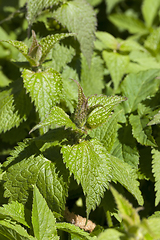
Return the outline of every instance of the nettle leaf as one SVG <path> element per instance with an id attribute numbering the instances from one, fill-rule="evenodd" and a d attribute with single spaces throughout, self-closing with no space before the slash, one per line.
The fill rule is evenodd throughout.
<path id="1" fill-rule="evenodd" d="M 129 118 L 130 123 L 132 126 L 132 131 L 133 135 L 140 144 L 147 146 L 151 146 L 156 147 L 156 144 L 154 139 L 152 135 L 152 131 L 151 127 L 147 126 L 148 120 L 149 119 L 144 117 L 142 118 L 141 119 L 139 115 L 135 115 L 131 114 Z"/>
<path id="2" fill-rule="evenodd" d="M 115 96 L 108 97 L 103 95 L 100 95 L 98 96 L 95 95 L 88 98 L 88 106 L 91 108 L 95 106 L 97 106 L 88 116 L 86 124 L 87 127 L 92 129 L 97 127 L 101 125 L 106 122 L 112 111 L 115 106 L 123 101 L 127 100 L 126 99 L 125 97 Z"/>
<path id="3" fill-rule="evenodd" d="M 143 205 L 144 202 L 142 197 L 141 192 L 139 189 L 139 183 L 137 180 L 138 177 L 136 172 L 134 168 L 127 163 L 126 163 L 114 156 L 108 154 L 108 158 L 110 158 L 111 166 L 112 177 L 112 181 L 118 182 L 128 190 L 137 200 L 140 205 Z"/>
<path id="4" fill-rule="evenodd" d="M 119 125 L 119 130 L 118 128 L 117 135 L 118 135 L 115 139 L 115 141 L 110 153 L 121 160 L 131 165 L 133 168 L 138 169 L 139 159 L 139 153 L 137 147 L 137 142 L 134 137 L 133 139 L 132 132 L 132 130 L 130 125 L 126 126 L 123 126 L 123 127 Z"/>
<path id="5" fill-rule="evenodd" d="M 115 52 L 111 52 L 103 51 L 103 57 L 106 64 L 110 73 L 112 80 L 114 84 L 114 88 L 117 89 L 122 78 L 125 73 L 129 63 L 129 56 L 125 56 Z"/>
<path id="6" fill-rule="evenodd" d="M 33 22 L 34 22 L 37 15 L 41 13 L 41 12 L 44 8 L 53 7 L 51 6 L 56 5 L 60 3 L 66 2 L 66 0 L 46 0 L 48 1 L 44 0 L 37 0 L 31 1 L 33 0 L 28 0 L 27 5 L 27 19 L 30 26 Z"/>
<path id="7" fill-rule="evenodd" d="M 106 47 L 107 48 L 114 50 L 116 50 L 118 47 L 118 42 L 116 38 L 110 34 L 111 33 L 98 31 L 96 32 L 96 36 Z"/>
<path id="8" fill-rule="evenodd" d="M 80 44 L 81 50 L 83 54 L 86 58 L 89 65 L 90 65 L 93 49 L 93 43 L 95 38 L 94 33 L 95 35 L 96 25 L 96 19 L 94 11 L 92 7 L 84 0 L 73 0 L 75 1 L 70 1 L 60 7 L 53 13 L 53 17 L 57 20 L 71 32 L 75 33 L 77 34 L 77 38 Z"/>
<path id="9" fill-rule="evenodd" d="M 77 127 L 72 121 L 69 117 L 63 110 L 63 109 L 60 108 L 55 106 L 55 107 L 52 108 L 50 112 L 45 119 L 34 127 L 30 132 L 31 132 L 39 128 L 48 126 L 55 125 L 60 126 L 58 127 L 65 126 L 67 128 L 72 128 L 73 130 L 80 131 Z"/>
<path id="10" fill-rule="evenodd" d="M 155 0 L 154 2 L 151 0 L 144 0 L 142 6 L 142 11 L 143 17 L 145 21 L 147 27 L 150 28 L 152 25 L 155 17 L 156 17 L 158 10 L 160 6 L 160 2 L 159 0 Z"/>
<path id="11" fill-rule="evenodd" d="M 92 129 L 89 133 L 89 134 L 92 138 L 96 138 L 101 141 L 107 150 L 107 152 L 110 152 L 115 141 L 117 133 L 118 126 L 117 123 L 117 116 L 122 112 L 120 111 L 116 113 L 115 113 L 109 118 L 107 122 L 100 126 L 95 129 Z"/>
<path id="12" fill-rule="evenodd" d="M 66 163 L 66 167 L 69 168 L 71 174 L 73 174 L 78 184 L 81 183 L 84 193 L 86 196 L 87 219 L 91 210 L 91 209 L 95 210 L 96 204 L 100 205 L 101 196 L 102 198 L 106 187 L 108 189 L 108 183 L 111 179 L 110 170 L 110 162 L 106 154 L 106 150 L 98 140 L 93 139 L 89 141 L 83 141 L 78 144 L 71 146 L 70 145 L 62 147 L 61 151 L 63 155 L 64 162 Z"/>
<path id="13" fill-rule="evenodd" d="M 0 220 L 0 235 L 1 239 L 5 239 L 14 240 L 18 239 L 19 240 L 35 240 L 37 239 L 27 233 L 27 231 L 20 225 L 10 222 L 6 220 L 7 221 L 3 220 Z"/>
<path id="14" fill-rule="evenodd" d="M 2 42 L 6 42 L 10 44 L 17 49 L 18 49 L 19 52 L 23 54 L 23 56 L 27 59 L 31 66 L 37 66 L 37 62 L 36 59 L 32 58 L 28 53 L 28 46 L 24 43 L 20 41 L 14 40 L 6 40 Z"/>
<path id="15" fill-rule="evenodd" d="M 67 232 L 71 234 L 74 234 L 79 237 L 84 239 L 89 240 L 93 239 L 88 232 L 86 232 L 73 224 L 68 223 L 64 222 L 60 223 L 56 223 L 56 228 L 59 230 Z"/>
<path id="16" fill-rule="evenodd" d="M 0 132 L 5 132 L 9 130 L 14 127 L 18 127 L 19 126 L 21 122 L 26 121 L 32 107 L 29 96 L 27 95 L 23 86 L 22 79 L 18 79 L 10 85 L 10 88 L 1 92 L 0 93 Z"/>
<path id="17" fill-rule="evenodd" d="M 0 207 L 0 216 L 3 215 L 4 217 L 8 216 L 12 218 L 12 219 L 17 221 L 19 223 L 23 224 L 23 225 L 28 227 L 29 229 L 29 226 L 26 221 L 25 216 L 25 211 L 24 206 L 23 204 L 16 201 L 13 201 L 13 202 L 6 204 L 3 205 L 3 207 Z"/>
<path id="18" fill-rule="evenodd" d="M 156 124 L 160 124 L 160 111 L 154 116 L 153 120 L 152 120 L 147 124 L 148 126 Z"/>
<path id="19" fill-rule="evenodd" d="M 157 206 L 159 204 L 160 200 L 160 160 L 159 162 L 160 156 L 160 151 L 157 149 L 152 149 L 152 155 L 153 153 L 152 158 L 153 158 L 152 165 L 152 171 L 154 175 L 155 179 L 155 188 L 156 194 L 155 205 Z"/>
<path id="20" fill-rule="evenodd" d="M 32 101 L 34 101 L 36 108 L 39 114 L 41 120 L 43 120 L 50 111 L 52 107 L 56 104 L 60 102 L 61 95 L 62 91 L 62 81 L 61 77 L 59 73 L 52 69 L 48 69 L 42 72 L 35 72 L 25 69 L 24 70 L 22 74 L 22 75 L 25 87 L 29 93 L 31 97 Z"/>
<path id="21" fill-rule="evenodd" d="M 32 222 L 34 234 L 37 240 L 44 240 L 51 239 L 58 240 L 59 238 L 57 235 L 56 227 L 55 224 L 56 220 L 53 214 L 49 208 L 46 201 L 40 193 L 37 187 L 35 186 L 34 185 L 33 195 L 33 199 L 32 218 Z"/>
<path id="22" fill-rule="evenodd" d="M 62 44 L 56 43 L 53 48 L 52 53 L 52 65 L 53 69 L 54 69 L 59 72 L 64 68 L 64 65 L 66 68 L 67 63 L 71 62 L 71 61 L 73 57 L 74 55 L 75 57 L 75 49 L 73 47 L 69 46 L 68 47 Z"/>
<path id="23" fill-rule="evenodd" d="M 41 154 L 34 141 L 26 141 L 26 143 L 21 143 L 11 152 L 11 156 L 5 164 L 7 166 L 7 170 L 3 176 L 3 180 L 5 181 L 4 185 L 5 191 L 4 196 L 10 198 L 10 201 L 18 201 L 24 204 L 27 202 L 29 195 L 32 190 L 32 185 L 36 185 L 45 198 L 50 208 L 59 214 L 65 207 L 65 197 L 67 194 L 67 183 L 65 179 L 60 175 L 56 171 L 55 163 L 52 162 Z"/>
<path id="24" fill-rule="evenodd" d="M 125 237 L 124 233 L 121 232 L 117 230 L 112 228 L 109 228 L 107 229 L 99 235 L 97 240 L 105 240 L 103 239 L 110 240 L 120 240 L 124 238 Z"/>
<path id="25" fill-rule="evenodd" d="M 128 16 L 124 14 L 113 14 L 108 17 L 110 21 L 114 24 L 119 28 L 124 30 L 128 30 L 130 34 L 136 34 L 143 35 L 148 33 L 148 29 L 147 29 L 142 21 L 137 18 L 130 16 Z"/>
<path id="26" fill-rule="evenodd" d="M 144 46 L 152 51 L 157 54 L 159 53 L 160 47 L 160 27 L 159 27 L 155 29 L 154 29 L 152 33 L 149 35 L 145 41 Z"/>
<path id="27" fill-rule="evenodd" d="M 129 74 L 123 81 L 121 85 L 121 88 L 123 95 L 127 97 L 128 99 L 124 104 L 125 109 L 126 113 L 129 113 L 137 109 L 138 103 L 139 103 L 143 100 L 144 100 L 149 96 L 155 94 L 159 87 L 158 80 L 155 78 L 159 75 L 160 71 L 159 69 L 152 69 L 154 70 L 149 70 L 137 73 L 138 74 Z"/>
<path id="28" fill-rule="evenodd" d="M 73 33 L 62 33 L 60 34 L 48 35 L 40 40 L 39 43 L 39 44 L 41 47 L 42 51 L 42 55 L 40 61 L 39 61 L 41 65 L 43 63 L 46 57 L 55 44 L 57 42 L 61 40 L 62 39 L 67 38 L 65 37 L 75 36 L 75 34 Z"/>
<path id="29" fill-rule="evenodd" d="M 82 55 L 81 62 L 81 85 L 86 96 L 89 96 L 93 94 L 101 94 L 104 87 L 103 80 L 103 76 L 104 70 L 103 63 L 102 59 L 98 56 L 93 56 L 91 61 L 91 65 L 90 67 L 88 66 L 86 58 Z"/>

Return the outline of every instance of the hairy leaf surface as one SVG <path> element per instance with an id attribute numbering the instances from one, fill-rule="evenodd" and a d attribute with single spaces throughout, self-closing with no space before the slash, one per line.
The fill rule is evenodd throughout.
<path id="1" fill-rule="evenodd" d="M 53 214 L 49 208 L 46 201 L 40 193 L 37 187 L 35 186 L 34 185 L 33 195 L 33 199 L 32 218 L 32 222 L 33 226 L 34 234 L 37 240 L 46 240 L 51 239 L 58 240 L 59 238 L 57 235 L 57 233 L 55 225 L 56 220 Z"/>
<path id="2" fill-rule="evenodd" d="M 86 57 L 88 64 L 90 64 L 93 49 L 93 45 L 96 22 L 95 14 L 93 10 L 89 4 L 84 0 L 73 0 L 75 1 L 70 1 L 65 4 L 64 4 L 53 13 L 53 15 L 63 26 L 67 27 L 69 31 L 77 34 L 77 38 L 80 43 L 81 50 L 84 56 Z"/>
<path id="3" fill-rule="evenodd" d="M 36 108 L 39 114 L 41 120 L 43 120 L 50 111 L 51 109 L 55 104 L 60 102 L 61 95 L 62 91 L 62 80 L 60 74 L 52 69 L 48 69 L 42 72 L 35 72 L 25 69 L 22 74 L 25 88 L 26 88 L 29 93 L 31 97 L 32 101 L 34 101 Z"/>
<path id="4" fill-rule="evenodd" d="M 73 174 L 78 183 L 81 183 L 85 196 L 86 194 L 87 217 L 92 209 L 95 209 L 96 205 L 100 205 L 101 196 L 102 198 L 106 187 L 108 189 L 108 183 L 111 179 L 110 172 L 110 162 L 106 154 L 106 150 L 98 140 L 93 139 L 89 141 L 83 141 L 78 144 L 72 146 L 68 145 L 69 146 L 63 146 L 61 151 L 62 151 L 64 161 L 69 169 L 71 174 Z"/>

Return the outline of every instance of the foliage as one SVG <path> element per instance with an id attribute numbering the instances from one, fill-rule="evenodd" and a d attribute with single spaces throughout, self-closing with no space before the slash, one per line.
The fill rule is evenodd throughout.
<path id="1" fill-rule="evenodd" d="M 160 239 L 160 139 L 159 128 L 160 118 L 160 76 L 160 30 L 159 26 L 160 0 L 142 0 L 47 0 L 29 1 L 24 0 L 8 1 L 1 0 L 0 5 L 0 63 L 0 143 L 0 239 L 36 239 L 40 240 L 51 239 L 101 239 L 142 239 L 146 240 L 155 239 Z"/>

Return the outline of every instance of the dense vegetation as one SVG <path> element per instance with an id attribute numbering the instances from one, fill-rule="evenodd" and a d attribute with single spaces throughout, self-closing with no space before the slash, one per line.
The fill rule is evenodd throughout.
<path id="1" fill-rule="evenodd" d="M 56 239 L 69 239 L 73 240 L 88 239 L 109 240 L 128 239 L 147 240 L 160 239 L 160 96 L 160 0 L 27 0 L 0 0 L 0 144 L 0 240 L 15 239 L 35 239 L 39 240 Z"/>

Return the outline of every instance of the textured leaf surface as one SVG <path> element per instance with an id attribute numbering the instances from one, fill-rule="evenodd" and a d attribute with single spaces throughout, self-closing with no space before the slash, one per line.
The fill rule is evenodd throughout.
<path id="1" fill-rule="evenodd" d="M 34 127 L 31 131 L 31 132 L 39 128 L 53 125 L 54 124 L 58 125 L 59 126 L 65 126 L 67 128 L 72 128 L 74 130 L 80 131 L 79 130 L 76 126 L 71 120 L 69 117 L 61 108 L 57 107 L 53 107 L 47 117 L 41 122 Z"/>
<path id="2" fill-rule="evenodd" d="M 145 47 L 148 48 L 153 51 L 157 54 L 159 53 L 160 45 L 160 29 L 159 27 L 155 29 L 154 29 L 152 33 L 148 36 L 145 42 Z"/>
<path id="3" fill-rule="evenodd" d="M 94 107 L 94 105 L 98 105 L 97 106 L 89 115 L 87 121 L 87 126 L 90 128 L 95 128 L 101 125 L 106 122 L 114 107 L 121 102 L 126 100 L 126 98 L 124 97 L 115 96 L 109 97 L 102 95 L 97 96 L 95 95 L 96 96 L 92 96 L 88 99 L 88 103 L 89 107 Z"/>
<path id="4" fill-rule="evenodd" d="M 133 16 L 128 16 L 124 14 L 113 14 L 109 16 L 109 20 L 119 28 L 121 28 L 125 30 L 128 30 L 131 34 L 135 34 L 137 33 L 142 35 L 148 33 L 148 31 L 142 21 L 141 21 L 137 18 L 131 17 Z"/>
<path id="5" fill-rule="evenodd" d="M 42 55 L 40 60 L 40 64 L 41 62 L 42 64 L 45 59 L 47 55 L 53 47 L 57 41 L 58 42 L 60 40 L 70 36 L 74 36 L 76 34 L 68 33 L 62 33 L 60 34 L 48 35 L 45 37 L 41 39 L 39 43 L 42 49 Z"/>
<path id="6" fill-rule="evenodd" d="M 112 181 L 117 181 L 129 191 L 137 200 L 140 205 L 143 205 L 144 202 L 142 197 L 141 192 L 139 189 L 139 182 L 137 181 L 137 177 L 138 177 L 134 169 L 128 164 L 111 155 L 107 157 L 110 157 L 111 163 L 111 171 L 113 176 Z"/>
<path id="7" fill-rule="evenodd" d="M 152 131 L 150 127 L 146 127 L 148 120 L 147 118 L 143 118 L 141 119 L 139 115 L 135 115 L 131 114 L 129 118 L 129 120 L 132 126 L 132 131 L 133 135 L 137 140 L 140 144 L 147 146 L 151 146 L 155 147 L 156 145 L 156 144 L 152 135 Z"/>
<path id="8" fill-rule="evenodd" d="M 109 118 L 107 122 L 100 126 L 95 129 L 91 130 L 89 134 L 92 138 L 96 138 L 101 141 L 107 150 L 107 152 L 110 152 L 114 143 L 117 133 L 118 126 L 117 125 L 117 115 L 119 115 L 121 111 L 119 112 L 114 114 Z"/>
<path id="9" fill-rule="evenodd" d="M 157 112 L 159 113 L 155 115 L 153 119 L 154 120 L 152 120 L 146 125 L 149 125 L 160 124 L 160 112 Z"/>
<path id="10" fill-rule="evenodd" d="M 22 224 L 28 227 L 29 227 L 25 219 L 25 211 L 24 206 L 23 204 L 16 201 L 13 201 L 13 202 L 6 204 L 3 205 L 3 207 L 0 207 L 0 216 L 1 214 L 3 215 L 10 216 L 12 219 L 17 221 L 17 222 Z"/>
<path id="11" fill-rule="evenodd" d="M 86 232 L 83 230 L 82 230 L 78 227 L 73 224 L 68 223 L 64 222 L 62 223 L 56 223 L 56 228 L 63 231 L 74 234 L 84 239 L 89 240 L 93 239 L 90 235 L 90 234 Z"/>
<path id="12" fill-rule="evenodd" d="M 8 43 L 10 44 L 15 47 L 15 48 L 19 50 L 19 52 L 23 54 L 24 57 L 28 60 L 31 65 L 32 66 L 36 66 L 37 64 L 36 60 L 35 60 L 30 56 L 28 54 L 28 46 L 24 43 L 19 41 L 13 40 L 5 40 L 7 41 L 3 41 Z"/>
<path id="13" fill-rule="evenodd" d="M 51 109 L 55 104 L 60 102 L 61 95 L 62 89 L 62 80 L 60 74 L 52 69 L 47 69 L 46 71 L 42 72 L 35 72 L 25 69 L 22 74 L 25 88 L 26 88 L 29 93 L 31 97 L 32 101 L 34 101 L 36 108 L 39 114 L 41 120 L 43 120 L 50 111 Z"/>
<path id="14" fill-rule="evenodd" d="M 70 1 L 65 4 L 62 5 L 58 10 L 53 13 L 53 15 L 63 26 L 67 27 L 69 31 L 77 34 L 77 38 L 80 43 L 81 50 L 83 54 L 86 58 L 88 63 L 90 64 L 93 48 L 94 35 L 96 28 L 95 29 L 96 23 L 96 19 L 95 14 L 91 6 L 84 0 L 73 0 L 75 1 Z"/>
<path id="15" fill-rule="evenodd" d="M 17 224 L 8 222 L 8 221 L 1 220 L 0 223 L 0 236 L 4 236 L 7 237 L 4 239 L 15 240 L 35 240 L 37 239 L 28 234 L 26 230 L 21 226 Z"/>
<path id="16" fill-rule="evenodd" d="M 138 103 L 145 99 L 149 96 L 154 94 L 158 89 L 158 82 L 156 78 L 158 76 L 159 72 L 158 68 L 153 70 L 150 70 L 142 72 L 135 74 L 129 74 L 124 80 L 121 85 L 121 87 L 123 95 L 127 97 L 128 99 L 124 104 L 126 112 L 130 113 L 132 111 L 136 110 L 138 106 Z"/>
<path id="17" fill-rule="evenodd" d="M 103 57 L 105 61 L 111 76 L 112 80 L 114 84 L 114 87 L 116 90 L 122 78 L 125 73 L 129 63 L 129 56 L 120 55 L 119 53 L 103 51 Z"/>
<path id="18" fill-rule="evenodd" d="M 46 240 L 50 239 L 57 240 L 60 238 L 57 235 L 57 233 L 55 225 L 56 219 L 55 219 L 53 214 L 49 208 L 46 201 L 40 193 L 37 187 L 35 186 L 34 185 L 33 195 L 33 199 L 32 218 L 32 222 L 33 226 L 34 234 L 37 239 L 38 240 Z"/>
<path id="19" fill-rule="evenodd" d="M 96 205 L 100 204 L 101 197 L 102 197 L 106 187 L 108 189 L 108 183 L 111 177 L 110 174 L 110 162 L 106 154 L 106 150 L 105 149 L 98 140 L 93 139 L 89 141 L 84 141 L 78 144 L 71 146 L 63 146 L 61 151 L 62 151 L 64 161 L 67 167 L 71 171 L 69 172 L 74 174 L 75 179 L 77 180 L 78 184 L 81 183 L 85 196 L 86 194 L 87 217 L 92 209 L 95 209 Z"/>
<path id="20" fill-rule="evenodd" d="M 87 61 L 82 55 L 81 68 L 81 85 L 83 89 L 85 96 L 89 96 L 93 94 L 101 94 L 104 87 L 103 80 L 103 73 L 104 71 L 103 62 L 100 57 L 96 56 L 92 57 L 91 64 L 90 68 L 87 63 Z"/>
<path id="21" fill-rule="evenodd" d="M 36 184 L 42 194 L 45 198 L 48 204 L 55 212 L 60 213 L 64 209 L 65 199 L 67 189 L 66 188 L 66 184 L 67 184 L 61 175 L 59 176 L 55 168 L 55 163 L 53 163 L 42 155 L 36 146 L 35 142 L 27 142 L 25 143 L 21 143 L 11 152 L 11 156 L 5 164 L 5 166 L 9 165 L 8 166 L 6 173 L 3 177 L 4 177 L 5 183 L 4 182 L 5 191 L 4 195 L 14 201 L 18 201 L 24 204 L 26 203 L 33 185 Z"/>
<path id="22" fill-rule="evenodd" d="M 143 17 L 146 23 L 146 25 L 149 29 L 152 26 L 154 18 L 156 17 L 158 9 L 159 9 L 160 5 L 160 1 L 158 0 L 154 0 L 154 2 L 151 0 L 144 0 L 142 6 L 142 11 Z"/>
<path id="23" fill-rule="evenodd" d="M 17 80 L 13 83 L 12 83 L 8 89 L 1 92 L 0 93 L 0 132 L 5 132 L 10 129 L 14 127 L 18 127 L 22 121 L 25 121 L 30 112 L 32 106 L 30 102 L 30 99 L 28 95 L 26 95 L 25 90 L 23 87 L 22 80 L 20 79 L 21 80 Z"/>
<path id="24" fill-rule="evenodd" d="M 156 196 L 155 205 L 157 206 L 159 204 L 160 200 L 160 151 L 156 149 L 152 149 L 153 158 L 152 165 L 152 171 L 154 175 L 155 179 L 155 186 Z"/>
<path id="25" fill-rule="evenodd" d="M 27 5 L 27 18 L 28 22 L 30 25 L 34 22 L 35 18 L 37 15 L 38 14 L 45 8 L 51 7 L 52 5 L 62 3 L 67 1 L 63 0 L 37 0 L 31 1 L 33 0 L 28 0 Z"/>

